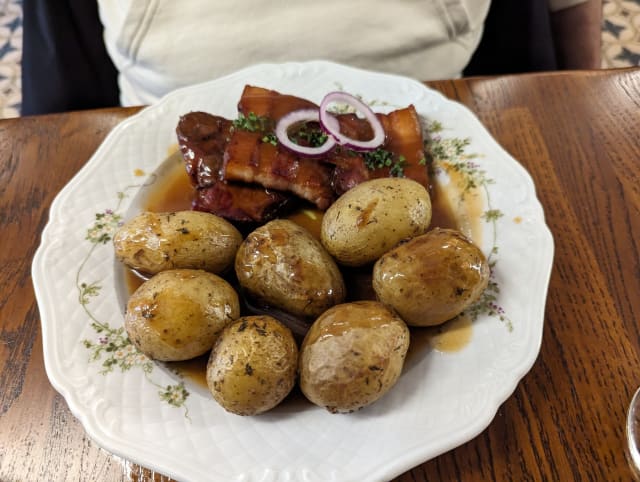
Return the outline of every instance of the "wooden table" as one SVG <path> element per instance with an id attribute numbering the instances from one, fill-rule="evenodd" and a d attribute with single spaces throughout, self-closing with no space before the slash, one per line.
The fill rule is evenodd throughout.
<path id="1" fill-rule="evenodd" d="M 625 456 L 625 421 L 628 402 L 640 380 L 640 70 L 622 70 L 541 74 L 433 82 L 428 84 L 473 110 L 500 144 L 526 167 L 534 178 L 556 245 L 555 263 L 550 283 L 542 348 L 534 367 L 500 409 L 490 426 L 477 438 L 398 477 L 403 482 L 423 480 L 506 481 L 630 480 L 630 473 Z M 1 229 L 0 276 L 0 481 L 65 480 L 166 480 L 163 476 L 111 456 L 90 440 L 63 400 L 51 387 L 44 371 L 40 321 L 30 278 L 31 260 L 48 217 L 48 209 L 56 194 L 88 159 L 113 126 L 137 109 L 107 109 L 0 121 L 0 223 Z"/>

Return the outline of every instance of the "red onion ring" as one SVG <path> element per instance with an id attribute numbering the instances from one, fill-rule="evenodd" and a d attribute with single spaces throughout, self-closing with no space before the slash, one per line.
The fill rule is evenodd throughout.
<path id="1" fill-rule="evenodd" d="M 288 131 L 291 126 L 297 123 L 306 122 L 319 122 L 319 111 L 315 109 L 301 109 L 289 113 L 281 118 L 278 122 L 275 129 L 275 134 L 279 142 L 288 149 L 297 154 L 311 157 L 323 155 L 332 149 L 337 144 L 333 136 L 327 136 L 327 141 L 320 146 L 314 147 L 302 146 L 297 144 L 290 139 L 288 135 Z M 334 122 L 329 121 L 334 127 L 337 122 L 334 117 Z"/>
<path id="2" fill-rule="evenodd" d="M 372 110 L 364 103 L 352 95 L 342 92 L 333 92 L 326 95 L 320 104 L 319 115 L 320 123 L 322 128 L 335 139 L 338 144 L 351 149 L 361 151 L 370 151 L 379 147 L 385 141 L 385 133 L 382 125 Z M 340 132 L 339 123 L 337 123 L 335 117 L 328 112 L 328 107 L 333 102 L 337 102 L 346 104 L 352 107 L 362 114 L 371 126 L 374 135 L 372 139 L 365 141 L 361 141 L 348 137 Z"/>

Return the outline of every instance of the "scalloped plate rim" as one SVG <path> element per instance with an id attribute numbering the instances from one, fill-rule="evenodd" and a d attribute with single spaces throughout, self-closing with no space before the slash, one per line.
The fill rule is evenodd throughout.
<path id="1" fill-rule="evenodd" d="M 49 221 L 42 232 L 41 244 L 34 257 L 32 267 L 32 277 L 37 301 L 40 308 L 46 372 L 53 386 L 65 398 L 72 412 L 81 422 L 87 432 L 99 445 L 112 452 L 177 478 L 198 476 L 187 468 L 172 466 L 158 460 L 154 451 L 147 452 L 102 430 L 95 422 L 91 413 L 86 413 L 74 390 L 56 364 L 59 356 L 51 340 L 55 337 L 51 320 L 56 317 L 55 310 L 46 295 L 45 273 L 47 258 L 54 234 L 55 221 L 66 197 L 71 196 L 78 183 L 86 176 L 90 175 L 93 167 L 104 160 L 113 144 L 132 126 L 161 112 L 165 105 L 173 99 L 178 99 L 198 89 L 206 90 L 226 79 L 250 77 L 252 72 L 260 71 L 266 68 L 277 69 L 297 68 L 302 71 L 312 67 L 322 70 L 333 69 L 343 74 L 372 75 L 392 83 L 398 81 L 415 83 L 448 107 L 459 110 L 497 150 L 519 170 L 520 180 L 528 184 L 527 189 L 533 190 L 532 204 L 542 228 L 540 235 L 547 247 L 543 254 L 544 268 L 539 274 L 545 287 L 544 293 L 537 293 L 542 299 L 542 306 L 538 306 L 540 321 L 529 348 L 518 365 L 511 368 L 509 382 L 487 402 L 488 408 L 483 412 L 484 417 L 480 419 L 467 431 L 458 433 L 444 444 L 435 443 L 427 455 L 424 446 L 416 444 L 401 458 L 368 471 L 364 467 L 361 476 L 380 478 L 388 478 L 398 475 L 414 466 L 455 447 L 475 437 L 490 424 L 501 404 L 509 398 L 519 383 L 536 361 L 542 341 L 544 302 L 551 272 L 554 248 L 552 235 L 544 221 L 544 212 L 536 196 L 534 183 L 527 171 L 516 161 L 491 137 L 475 115 L 464 106 L 447 99 L 441 94 L 431 90 L 414 80 L 377 72 L 369 72 L 328 62 L 317 62 L 278 64 L 264 64 L 253 66 L 225 77 L 172 92 L 155 105 L 147 107 L 118 124 L 107 136 L 91 158 L 58 194 L 51 205 Z M 289 472 L 285 471 L 275 471 L 282 476 Z M 318 475 L 311 472 L 310 477 Z M 265 467 L 266 472 L 272 469 Z"/>

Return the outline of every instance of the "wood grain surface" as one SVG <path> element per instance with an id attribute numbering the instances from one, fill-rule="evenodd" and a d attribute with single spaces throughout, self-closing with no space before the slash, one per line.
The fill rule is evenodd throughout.
<path id="1" fill-rule="evenodd" d="M 625 456 L 625 420 L 628 403 L 640 379 L 640 69 L 540 74 L 432 82 L 428 85 L 471 108 L 501 145 L 530 171 L 555 241 L 555 258 L 546 308 L 544 336 L 539 358 L 508 400 L 499 409 L 491 425 L 476 438 L 397 477 L 398 482 L 450 480 L 471 481 L 627 481 L 632 478 Z M 0 481 L 154 481 L 170 479 L 110 455 L 93 443 L 49 382 L 44 367 L 39 315 L 30 278 L 30 267 L 52 200 L 96 149 L 110 129 L 137 109 L 108 109 L 0 121 Z"/>

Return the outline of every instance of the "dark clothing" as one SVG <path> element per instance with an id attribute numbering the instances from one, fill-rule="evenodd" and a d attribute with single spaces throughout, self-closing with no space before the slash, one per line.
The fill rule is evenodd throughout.
<path id="1" fill-rule="evenodd" d="M 23 0 L 23 47 L 22 70 L 22 115 L 30 115 L 119 105 L 119 92 L 117 84 L 117 72 L 106 51 L 102 37 L 102 26 L 99 20 L 97 2 L 93 0 Z"/>
<path id="2" fill-rule="evenodd" d="M 505 74 L 538 71 L 558 70 L 547 0 L 492 0 L 481 41 L 464 72 L 464 76 L 479 75 Z"/>

